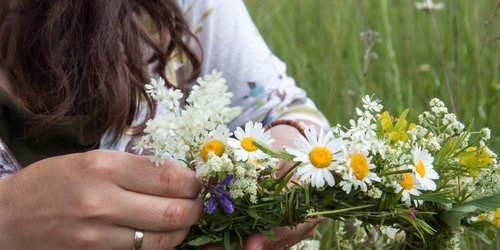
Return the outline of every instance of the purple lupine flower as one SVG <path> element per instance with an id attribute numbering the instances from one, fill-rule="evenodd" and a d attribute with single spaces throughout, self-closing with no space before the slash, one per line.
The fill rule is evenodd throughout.
<path id="1" fill-rule="evenodd" d="M 415 220 L 417 218 L 415 213 L 410 211 L 408 214 L 411 219 Z M 410 208 L 410 210 L 415 211 L 416 209 L 417 208 L 414 207 Z"/>
<path id="2" fill-rule="evenodd" d="M 208 201 L 205 207 L 205 212 L 208 214 L 213 214 L 215 212 L 217 205 L 216 201 L 215 200 L 214 196 L 211 196 Z"/>
<path id="3" fill-rule="evenodd" d="M 216 198 L 226 214 L 230 214 L 234 212 L 234 206 L 231 200 L 231 196 L 232 196 L 230 191 L 225 191 L 227 186 L 233 183 L 234 175 L 229 175 L 220 183 L 216 183 L 214 184 L 210 183 L 206 185 L 206 187 L 210 193 L 210 197 L 206 205 L 205 210 L 207 214 L 211 214 L 215 212 L 217 205 Z"/>
<path id="4" fill-rule="evenodd" d="M 223 181 L 221 184 L 225 186 L 232 184 L 234 181 L 234 176 L 232 175 L 228 175 Z"/>
<path id="5" fill-rule="evenodd" d="M 221 195 L 218 196 L 219 200 L 219 204 L 221 205 L 223 209 L 226 214 L 232 214 L 234 211 L 234 206 L 230 199 L 231 198 L 231 194 L 228 190 L 227 192 L 222 192 Z"/>

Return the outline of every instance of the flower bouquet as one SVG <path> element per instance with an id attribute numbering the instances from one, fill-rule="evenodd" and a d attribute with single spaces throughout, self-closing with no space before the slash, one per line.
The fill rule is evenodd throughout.
<path id="1" fill-rule="evenodd" d="M 430 101 L 430 110 L 420 114 L 417 124 L 407 121 L 408 109 L 396 117 L 385 111 L 379 101 L 367 96 L 362 99 L 362 107 L 356 109 L 357 118 L 350 121 L 348 126 L 338 125 L 326 131 L 311 126 L 295 139 L 295 145 L 278 151 L 272 151 L 273 138 L 263 124 L 251 122 L 231 133 L 227 124 L 240 113 L 239 107 L 229 107 L 231 97 L 221 73 L 215 72 L 199 79 L 181 108 L 182 93 L 178 90 L 165 88 L 163 79 L 153 80 L 146 87 L 146 91 L 163 108 L 153 120 L 148 121 L 144 136 L 136 146 L 136 151 L 150 151 L 157 166 L 169 159 L 194 170 L 203 183 L 201 195 L 205 204 L 205 214 L 185 240 L 183 247 L 196 247 L 211 243 L 223 243 L 228 250 L 235 244 L 241 243 L 244 237 L 259 232 L 272 238 L 272 228 L 280 226 L 295 226 L 309 219 L 322 216 L 345 222 L 354 221 L 372 238 L 388 235 L 383 244 L 406 248 L 435 248 L 438 241 L 429 239 L 454 240 L 460 231 L 468 230 L 487 242 L 495 238 L 496 227 L 500 226 L 500 172 L 496 155 L 485 144 L 491 136 L 488 128 L 475 132 L 457 120 L 437 98 Z M 277 174 L 285 161 L 291 165 L 284 174 Z"/>

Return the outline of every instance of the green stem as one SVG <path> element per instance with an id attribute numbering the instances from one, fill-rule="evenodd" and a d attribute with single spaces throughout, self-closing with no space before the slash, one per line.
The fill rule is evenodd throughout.
<path id="1" fill-rule="evenodd" d="M 328 215 L 341 213 L 349 211 L 362 209 L 367 208 L 374 207 L 377 205 L 373 204 L 368 204 L 370 205 L 365 205 L 353 207 L 341 209 L 326 211 L 317 212 L 309 213 L 308 212 L 307 217 L 319 216 L 324 215 Z"/>
<path id="2" fill-rule="evenodd" d="M 231 250 L 230 238 L 230 234 L 229 230 L 225 230 L 227 231 L 224 231 L 224 246 L 225 250 Z"/>
<path id="3" fill-rule="evenodd" d="M 406 170 L 401 170 L 389 172 L 383 173 L 378 174 L 379 177 L 398 174 L 409 173 L 413 171 L 410 169 L 404 169 Z"/>
<path id="4" fill-rule="evenodd" d="M 268 147 L 256 141 L 253 141 L 253 144 L 259 149 L 266 154 L 272 157 L 286 160 L 291 161 L 293 160 L 294 156 L 284 152 L 279 153 L 274 151 Z"/>

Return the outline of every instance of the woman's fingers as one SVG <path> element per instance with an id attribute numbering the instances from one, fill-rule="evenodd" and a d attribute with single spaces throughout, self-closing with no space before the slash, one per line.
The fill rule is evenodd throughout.
<path id="1" fill-rule="evenodd" d="M 294 245 L 306 238 L 314 236 L 315 230 L 315 226 L 325 219 L 322 218 L 310 220 L 300 225 L 299 224 L 296 228 L 284 227 L 273 228 L 274 235 L 277 239 L 273 241 L 269 240 L 265 236 L 261 234 L 257 234 L 250 236 L 247 240 L 245 245 L 245 249 L 285 249 Z"/>
<path id="2" fill-rule="evenodd" d="M 168 232 L 159 232 L 141 231 L 143 234 L 142 249 L 147 250 L 161 250 L 172 249 L 181 243 L 187 235 L 189 231 L 189 228 Z M 115 227 L 107 230 L 100 230 L 102 233 L 96 237 L 94 235 L 94 239 L 102 243 L 97 245 L 99 249 L 132 249 L 134 242 L 135 234 L 136 230 L 122 227 Z M 87 245 L 89 249 L 94 248 L 96 245 L 92 243 Z M 107 244 L 101 244 L 103 243 L 109 243 Z"/>
<path id="3" fill-rule="evenodd" d="M 99 166 L 96 170 L 108 175 L 115 184 L 127 190 L 134 192 L 166 197 L 192 199 L 197 197 L 201 189 L 201 181 L 196 178 L 194 171 L 180 166 L 172 161 L 168 161 L 164 164 L 157 167 L 151 162 L 150 157 L 135 155 L 121 152 L 107 151 L 93 151 L 87 155 L 88 161 L 95 161 L 88 165 Z"/>
<path id="4" fill-rule="evenodd" d="M 117 193 L 114 199 L 114 213 L 110 213 L 110 219 L 113 224 L 129 228 L 137 228 L 149 231 L 174 231 L 183 228 L 188 228 L 198 221 L 203 213 L 203 206 L 201 198 L 192 199 L 170 198 L 159 197 L 125 191 Z"/>

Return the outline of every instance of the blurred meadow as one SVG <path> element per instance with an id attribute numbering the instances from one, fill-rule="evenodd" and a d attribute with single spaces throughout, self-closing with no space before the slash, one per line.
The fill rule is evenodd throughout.
<path id="1" fill-rule="evenodd" d="M 466 123 L 471 121 L 474 129 L 489 127 L 492 132 L 491 149 L 500 154 L 500 30 L 500 0 L 442 0 L 445 9 L 428 12 L 416 9 L 415 0 L 319 0 L 315 1 L 293 0 L 245 0 L 250 12 L 262 35 L 276 55 L 288 64 L 288 72 L 308 93 L 332 124 L 346 124 L 355 114 L 355 108 L 360 102 L 361 96 L 374 94 L 394 116 L 410 107 L 410 119 L 416 120 L 418 115 L 426 109 L 429 101 L 434 97 L 442 99 L 448 106 L 450 112 L 455 112 L 460 120 Z"/>
<path id="2" fill-rule="evenodd" d="M 450 111 L 456 113 L 459 119 L 465 123 L 470 122 L 473 129 L 489 127 L 492 133 L 491 147 L 496 153 L 500 152 L 500 0 L 441 0 L 445 9 L 428 12 L 416 9 L 415 0 L 319 0 L 315 1 L 293 0 L 245 0 L 250 12 L 262 35 L 276 55 L 287 63 L 289 74 L 304 88 L 333 125 L 338 123 L 346 125 L 355 114 L 355 107 L 360 104 L 361 96 L 374 94 L 392 114 L 396 116 L 406 108 L 410 108 L 410 120 L 417 120 L 417 115 L 427 109 L 429 101 L 434 97 L 440 98 L 447 104 Z M 336 222 L 329 221 L 317 232 L 323 249 L 338 249 Z M 500 247 L 500 236 L 489 248 Z"/>

